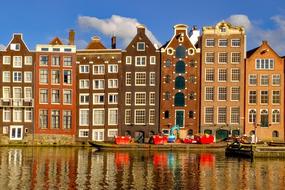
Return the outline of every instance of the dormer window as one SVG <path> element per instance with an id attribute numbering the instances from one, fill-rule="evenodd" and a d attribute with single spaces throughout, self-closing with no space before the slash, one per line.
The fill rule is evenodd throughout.
<path id="1" fill-rule="evenodd" d="M 143 42 L 138 42 L 137 45 L 137 51 L 145 51 L 145 43 Z"/>
<path id="2" fill-rule="evenodd" d="M 18 43 L 13 43 L 10 45 L 10 49 L 16 51 L 20 51 L 20 44 Z"/>
<path id="3" fill-rule="evenodd" d="M 220 32 L 226 32 L 226 27 L 221 27 L 220 30 Z"/>

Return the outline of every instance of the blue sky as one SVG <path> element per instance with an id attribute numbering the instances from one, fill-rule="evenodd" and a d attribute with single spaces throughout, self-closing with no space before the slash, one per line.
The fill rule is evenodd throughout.
<path id="1" fill-rule="evenodd" d="M 145 0 L 141 1 L 133 0 L 52 0 L 45 1 L 33 0 L 11 0 L 1 2 L 0 21 L 0 44 L 7 45 L 11 37 L 13 32 L 20 32 L 24 34 L 24 38 L 30 49 L 34 49 L 36 44 L 41 43 L 48 43 L 55 35 L 66 40 L 68 31 L 71 27 L 76 30 L 76 35 L 77 43 L 81 48 L 85 46 L 93 35 L 98 35 L 102 39 L 106 46 L 110 46 L 110 39 L 111 33 L 115 33 L 118 37 L 119 41 L 119 47 L 123 47 L 134 34 L 134 28 L 128 29 L 123 26 L 133 26 L 138 23 L 143 23 L 158 41 L 162 44 L 171 38 L 172 34 L 172 26 L 178 23 L 184 23 L 190 26 L 197 25 L 200 30 L 202 26 L 213 25 L 222 20 L 228 20 L 237 24 L 246 26 L 248 38 L 248 49 L 258 46 L 261 40 L 269 40 L 270 44 L 282 55 L 285 55 L 285 0 L 279 0 L 270 1 L 266 0 L 201 0 L 197 1 L 185 0 L 176 1 L 166 0 Z M 108 25 L 112 25 L 112 30 L 108 31 Z"/>

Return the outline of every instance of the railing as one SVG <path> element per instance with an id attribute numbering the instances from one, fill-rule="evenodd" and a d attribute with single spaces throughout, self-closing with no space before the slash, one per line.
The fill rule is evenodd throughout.
<path id="1" fill-rule="evenodd" d="M 26 98 L 0 98 L 0 107 L 33 107 L 34 105 L 34 100 L 29 98 L 28 99 Z"/>

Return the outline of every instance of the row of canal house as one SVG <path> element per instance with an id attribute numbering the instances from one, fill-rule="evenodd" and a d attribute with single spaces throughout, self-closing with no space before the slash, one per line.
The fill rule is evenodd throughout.
<path id="1" fill-rule="evenodd" d="M 21 140 L 27 143 L 72 143 L 76 141 L 85 142 L 89 140 L 104 141 L 112 140 L 115 135 L 130 135 L 137 140 L 142 141 L 157 133 L 168 133 L 172 125 L 179 125 L 181 138 L 198 133 L 207 133 L 215 135 L 217 140 L 233 135 L 251 134 L 255 133 L 258 138 L 266 140 L 284 140 L 284 58 L 280 57 L 269 45 L 265 40 L 260 46 L 246 53 L 246 37 L 245 30 L 241 27 L 233 26 L 229 23 L 222 21 L 213 26 L 203 27 L 202 36 L 195 26 L 189 31 L 188 26 L 181 24 L 175 25 L 172 38 L 160 48 L 156 47 L 147 36 L 144 26 L 137 26 L 137 33 L 126 48 L 122 50 L 116 47 L 116 36 L 112 37 L 111 48 L 107 48 L 98 37 L 93 37 L 85 49 L 76 49 L 74 43 L 75 35 L 74 31 L 70 31 L 68 44 L 64 44 L 57 36 L 48 44 L 38 44 L 35 51 L 29 50 L 24 41 L 22 34 L 15 34 L 4 50 L 0 52 L 0 109 L 1 143 L 7 143 L 12 140 Z"/>

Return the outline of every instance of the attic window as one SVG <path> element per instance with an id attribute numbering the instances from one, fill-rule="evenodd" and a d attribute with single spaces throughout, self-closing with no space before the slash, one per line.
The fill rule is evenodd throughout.
<path id="1" fill-rule="evenodd" d="M 221 27 L 220 30 L 220 32 L 226 32 L 226 27 Z"/>
<path id="2" fill-rule="evenodd" d="M 73 51 L 69 48 L 66 48 L 65 47 L 64 52 L 70 52 Z"/>
<path id="3" fill-rule="evenodd" d="M 41 51 L 48 51 L 50 49 L 46 48 L 41 48 Z"/>
<path id="4" fill-rule="evenodd" d="M 15 51 L 19 51 L 20 49 L 20 44 L 18 43 L 13 43 L 10 45 L 10 49 Z"/>
<path id="5" fill-rule="evenodd" d="M 143 42 L 138 42 L 137 45 L 137 51 L 145 51 L 145 43 Z"/>

